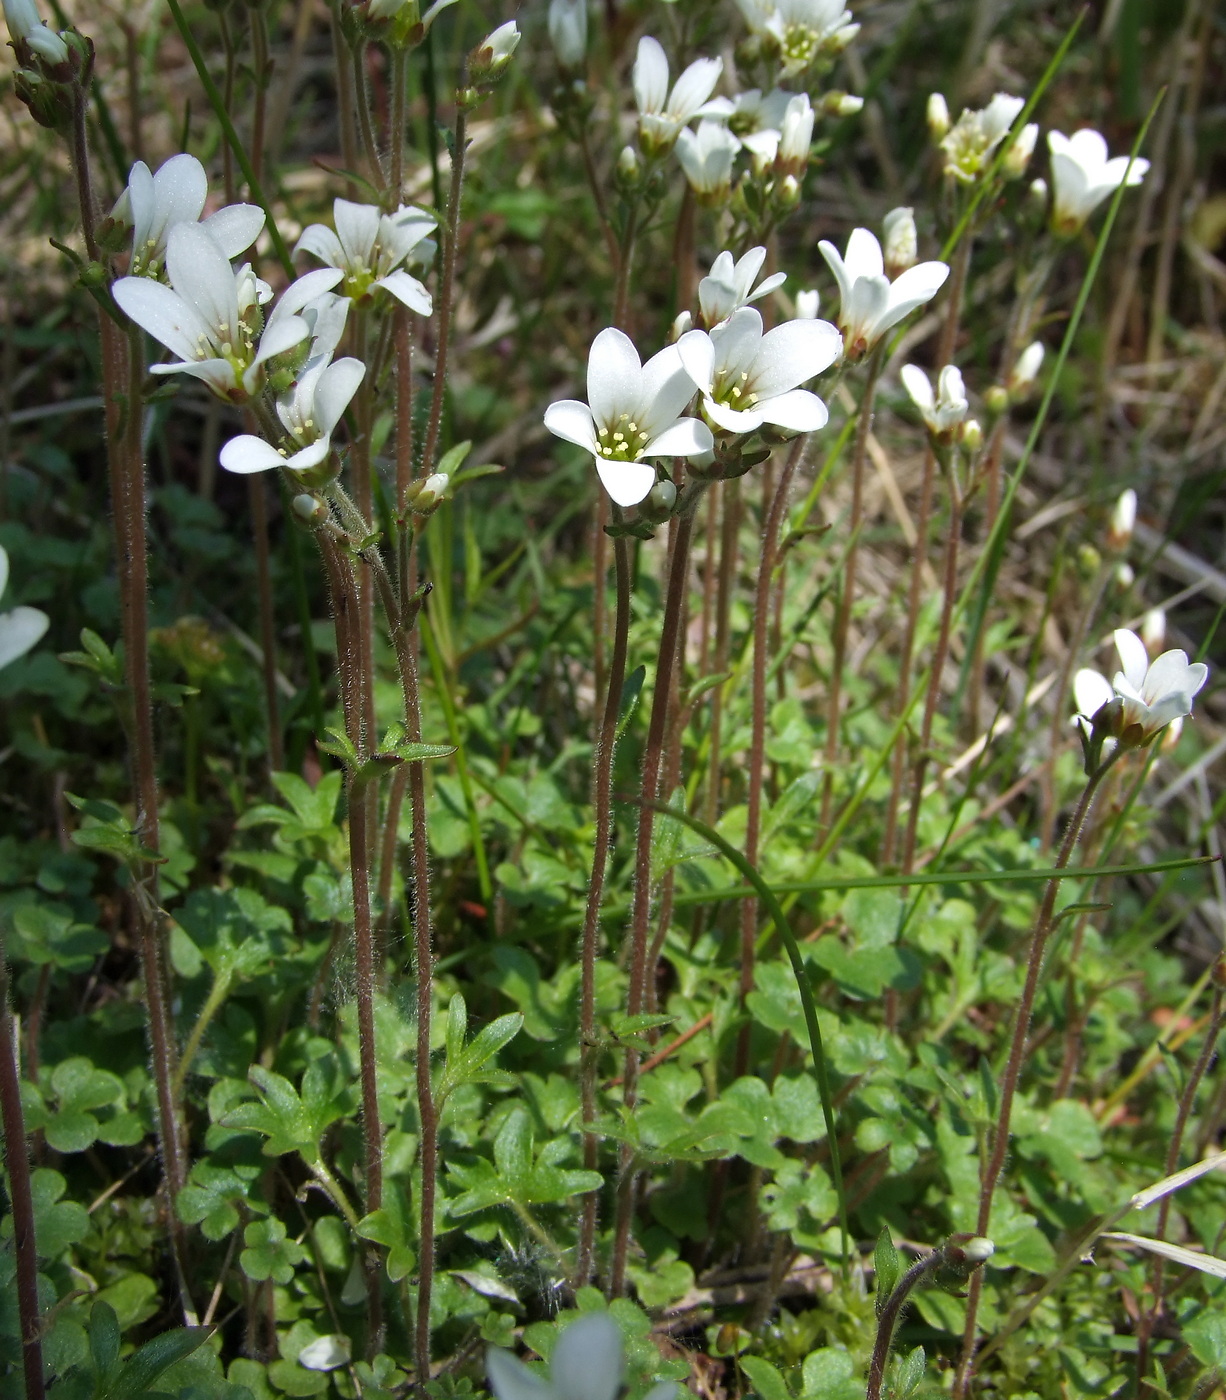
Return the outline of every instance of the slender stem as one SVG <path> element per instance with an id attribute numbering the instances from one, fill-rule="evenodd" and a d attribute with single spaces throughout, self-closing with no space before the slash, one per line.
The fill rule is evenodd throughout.
<path id="1" fill-rule="evenodd" d="M 749 754 L 745 857 L 755 867 L 758 862 L 765 760 L 771 588 L 778 554 L 779 534 L 792 482 L 808 439 L 798 436 L 786 458 L 767 511 L 762 537 L 753 622 L 752 713 L 751 745 Z M 758 909 L 756 898 L 742 900 L 739 998 L 742 1009 L 753 986 Z M 747 1072 L 752 1026 L 747 1018 L 739 1035 L 733 1076 L 739 1078 Z"/>
<path id="2" fill-rule="evenodd" d="M 130 153 L 134 160 L 142 160 L 144 154 L 141 115 L 141 63 L 140 34 L 136 25 L 130 22 L 122 22 L 125 44 Z"/>
<path id="3" fill-rule="evenodd" d="M 173 1082 L 176 1095 L 181 1095 L 190 1069 L 209 1025 L 229 994 L 232 978 L 228 973 L 215 978 L 179 1059 Z"/>
<path id="4" fill-rule="evenodd" d="M 634 871 L 634 887 L 627 1014 L 640 1015 L 644 1006 L 649 924 L 652 900 L 651 859 L 655 813 L 673 668 L 678 650 L 683 599 L 688 586 L 688 568 L 694 513 L 702 488 L 695 483 L 680 514 L 674 518 L 671 556 L 647 737 L 642 759 L 642 781 Z M 635 1192 L 631 1186 L 620 1192 L 608 1292 L 615 1297 L 623 1291 Z M 628 1109 L 636 1102 L 639 1052 L 632 1046 L 627 1049 L 623 1078 L 623 1101 Z M 623 1153 L 623 1172 L 629 1171 L 628 1155 Z"/>
<path id="5" fill-rule="evenodd" d="M 728 670 L 731 642 L 731 605 L 737 579 L 738 550 L 740 521 L 740 479 L 733 479 L 721 485 L 722 507 L 719 548 L 720 553 L 715 612 L 715 654 L 712 669 L 715 674 L 722 675 Z M 715 825 L 719 807 L 722 730 L 725 688 L 722 683 L 713 688 L 710 724 L 710 736 L 705 814 L 708 825 Z"/>
<path id="6" fill-rule="evenodd" d="M 1198 1089 L 1214 1057 L 1224 1018 L 1224 1000 L 1221 986 L 1215 986 L 1204 1044 L 1181 1094 L 1176 1119 L 1168 1146 L 1163 1176 L 1170 1177 L 1178 1168 L 1184 1135 L 1193 1110 Z M 1151 1273 L 1152 1302 L 1149 1311 L 1138 1328 L 1137 1374 L 1137 1390 L 1138 1396 L 1147 1380 L 1149 1344 L 1164 1305 L 1165 1262 L 1159 1254 L 1154 1256 Z M 1152 1237 L 1165 1240 L 1173 1196 L 1166 1194 L 1161 1201 Z"/>
<path id="7" fill-rule="evenodd" d="M 371 178 L 380 187 L 384 181 L 384 173 L 371 119 L 365 67 L 366 43 L 358 42 L 352 48 L 353 86 L 358 127 Z"/>
<path id="8" fill-rule="evenodd" d="M 343 35 L 340 0 L 334 0 L 330 5 L 333 66 L 337 87 L 337 108 L 342 164 L 349 175 L 348 192 L 351 198 L 357 193 L 357 184 L 354 178 L 358 167 L 355 105 L 352 70 L 346 56 L 346 43 Z"/>
<path id="9" fill-rule="evenodd" d="M 866 1396 L 866 1400 L 880 1400 L 890 1350 L 903 1305 L 917 1284 L 928 1274 L 935 1271 L 943 1259 L 943 1251 L 937 1250 L 913 1264 L 897 1283 L 880 1311 L 877 1332 L 869 1369 Z"/>
<path id="10" fill-rule="evenodd" d="M 923 786 L 929 760 L 929 751 L 934 720 L 941 693 L 941 681 L 949 651 L 957 583 L 958 561 L 963 521 L 963 498 L 956 482 L 951 481 L 951 504 L 945 555 L 942 608 L 937 639 L 930 668 L 928 685 L 914 770 L 907 826 L 903 848 L 902 873 L 909 874 L 913 868 L 919 817 L 922 806 Z"/>
<path id="11" fill-rule="evenodd" d="M 392 210 L 398 206 L 403 196 L 408 68 L 408 53 L 403 47 L 397 46 L 392 51 L 390 68 L 391 98 L 389 122 L 389 190 Z M 402 308 L 396 313 L 407 315 L 407 308 Z"/>
<path id="12" fill-rule="evenodd" d="M 833 628 L 831 672 L 827 711 L 827 730 L 824 759 L 825 773 L 820 824 L 823 829 L 828 825 L 833 788 L 833 773 L 838 754 L 843 674 L 857 575 L 859 539 L 863 510 L 863 484 L 868 436 L 871 430 L 876 387 L 884 356 L 883 341 L 872 351 L 860 406 L 851 467 L 852 479 L 852 500 L 848 524 L 849 542 L 844 565 L 842 591 Z"/>
<path id="13" fill-rule="evenodd" d="M 15 1052 L 15 1034 L 9 1006 L 7 959 L 0 949 L 0 1119 L 2 1123 L 10 1205 L 13 1221 L 13 1242 L 26 1400 L 43 1400 L 44 1394 L 36 1239 L 29 1156 L 21 1102 L 20 1079 Z"/>
<path id="14" fill-rule="evenodd" d="M 1054 924 L 1054 908 L 1061 877 L 1056 875 L 1048 881 L 1029 944 L 1026 979 L 1015 1014 L 1011 1046 L 1000 1086 L 998 1115 L 992 1129 L 990 1154 L 982 1175 L 976 1234 L 989 1237 L 993 1196 L 1005 1164 L 1009 1145 L 1012 1108 L 1024 1058 L 1047 942 Z M 1089 778 L 1065 833 L 1054 868 L 1061 871 L 1067 866 L 1079 840 L 1098 787 L 1124 750 L 1118 748 Z M 969 1385 L 974 1358 L 978 1304 L 982 1286 L 975 1277 L 969 1289 L 963 1348 L 953 1393 L 956 1400 L 964 1400 Z"/>
<path id="15" fill-rule="evenodd" d="M 263 7 L 254 6 L 249 8 L 249 19 L 251 34 L 254 87 L 253 114 L 251 141 L 251 166 L 257 181 L 262 181 L 266 138 L 266 111 L 269 74 L 269 53 L 267 24 Z"/>
<path id="16" fill-rule="evenodd" d="M 603 713 L 596 736 L 592 788 L 596 830 L 591 873 L 586 902 L 581 949 L 580 1040 L 581 1067 L 580 1074 L 584 1165 L 587 1170 L 596 1170 L 598 1160 L 598 1138 L 590 1129 L 597 1116 L 596 1088 L 599 1056 L 595 1009 L 595 978 L 600 928 L 600 913 L 612 836 L 612 778 L 616 733 L 625 674 L 630 617 L 631 567 L 629 544 L 624 536 L 613 541 L 616 584 L 616 608 L 613 646 Z M 598 1207 L 596 1193 L 588 1192 L 583 1199 L 573 1283 L 576 1289 L 585 1285 L 591 1278 Z"/>
<path id="17" fill-rule="evenodd" d="M 436 342 L 435 367 L 430 410 L 420 469 L 427 474 L 433 471 L 438 452 L 447 376 L 447 366 L 450 343 L 462 190 L 467 142 L 467 114 L 462 108 L 457 112 L 441 279 L 438 292 L 438 328 Z"/>
<path id="18" fill-rule="evenodd" d="M 270 771 L 277 772 L 284 770 L 284 748 L 279 713 L 274 602 L 272 592 L 266 487 L 262 475 L 255 474 L 248 478 L 249 496 L 254 540 L 262 654 L 262 670 L 268 731 L 268 756 Z M 304 641 L 308 646 L 311 640 L 307 637 Z"/>
<path id="19" fill-rule="evenodd" d="M 234 115 L 234 98 L 237 70 L 237 55 L 229 22 L 224 9 L 217 12 L 225 59 L 225 64 L 221 96 L 222 104 L 232 120 Z M 237 200 L 233 152 L 228 141 L 221 142 L 223 162 L 223 186 L 227 205 Z"/>

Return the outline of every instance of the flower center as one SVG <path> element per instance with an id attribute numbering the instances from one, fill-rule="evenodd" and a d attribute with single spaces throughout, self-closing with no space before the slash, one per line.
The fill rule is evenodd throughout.
<path id="1" fill-rule="evenodd" d="M 622 413 L 611 425 L 602 426 L 597 433 L 597 451 L 604 459 L 620 461 L 638 461 L 649 440 L 649 434 L 626 413 Z"/>
<path id="2" fill-rule="evenodd" d="M 785 28 L 782 46 L 782 52 L 787 65 L 797 71 L 808 66 L 816 57 L 821 37 L 807 26 L 793 21 Z"/>
<path id="3" fill-rule="evenodd" d="M 749 387 L 749 371 L 742 371 L 739 375 L 721 376 L 717 379 L 712 395 L 714 400 L 736 411 L 748 411 L 756 405 L 759 395 Z"/>

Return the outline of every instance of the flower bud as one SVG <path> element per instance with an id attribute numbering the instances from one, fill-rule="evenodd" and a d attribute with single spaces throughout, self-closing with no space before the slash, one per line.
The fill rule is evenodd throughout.
<path id="1" fill-rule="evenodd" d="M 1007 390 L 1001 385 L 993 385 L 984 393 L 984 405 L 991 419 L 997 418 L 1007 410 L 1010 400 L 1010 396 Z"/>
<path id="2" fill-rule="evenodd" d="M 689 310 L 685 310 L 678 314 L 673 323 L 670 334 L 670 343 L 674 343 L 692 329 L 692 316 Z"/>
<path id="3" fill-rule="evenodd" d="M 917 234 L 912 207 L 899 207 L 889 212 L 883 221 L 884 245 L 884 261 L 886 275 L 891 281 L 916 264 L 918 253 Z"/>
<path id="4" fill-rule="evenodd" d="M 1146 612 L 1141 625 L 1141 637 L 1151 658 L 1157 656 L 1165 649 L 1166 629 L 1166 614 L 1163 608 L 1152 608 Z"/>
<path id="5" fill-rule="evenodd" d="M 496 82 L 503 75 L 521 38 L 515 20 L 510 20 L 493 30 L 469 55 L 469 80 L 478 87 Z"/>
<path id="6" fill-rule="evenodd" d="M 1008 381 L 1008 389 L 1011 396 L 1020 397 L 1028 393 L 1033 386 L 1043 362 L 1045 351 L 1042 343 L 1036 340 L 1024 349 L 1018 359 Z"/>
<path id="7" fill-rule="evenodd" d="M 671 480 L 663 479 L 656 482 L 649 495 L 649 502 L 653 511 L 666 515 L 672 511 L 676 503 L 678 493 L 675 485 Z"/>
<path id="8" fill-rule="evenodd" d="M 1117 564 L 1115 570 L 1115 580 L 1121 590 L 1126 591 L 1132 587 L 1135 582 L 1135 572 L 1128 562 L 1124 561 Z"/>
<path id="9" fill-rule="evenodd" d="M 950 113 L 944 96 L 938 92 L 934 92 L 929 97 L 927 104 L 926 115 L 928 127 L 933 140 L 939 143 L 950 130 L 951 120 Z"/>
<path id="10" fill-rule="evenodd" d="M 985 1237 L 977 1236 L 968 1241 L 962 1248 L 967 1261 L 971 1263 L 981 1263 L 992 1257 L 995 1252 L 995 1247 L 993 1242 Z"/>
<path id="11" fill-rule="evenodd" d="M 1127 549 L 1131 541 L 1136 519 L 1137 501 L 1136 492 L 1130 488 L 1120 495 L 1113 510 L 1107 536 L 1107 547 L 1114 552 L 1121 552 Z"/>
<path id="12" fill-rule="evenodd" d="M 618 181 L 624 186 L 630 188 L 638 184 L 641 178 L 642 170 L 641 163 L 637 152 L 632 145 L 625 145 L 619 155 L 616 170 Z"/>
<path id="13" fill-rule="evenodd" d="M 295 515 L 303 522 L 313 528 L 319 526 L 328 518 L 329 509 L 325 501 L 310 493 L 303 493 L 295 496 L 292 502 L 292 509 Z"/>
<path id="14" fill-rule="evenodd" d="M 585 65 L 587 48 L 587 0 L 551 0 L 548 13 L 548 31 L 559 67 L 566 72 L 582 69 Z"/>
<path id="15" fill-rule="evenodd" d="M 818 318 L 820 306 L 820 293 L 815 289 L 805 289 L 797 292 L 795 300 L 795 318 L 801 320 L 814 320 Z"/>
<path id="16" fill-rule="evenodd" d="M 411 486 L 406 494 L 406 502 L 414 513 L 425 516 L 431 514 L 442 501 L 450 484 L 449 474 L 445 473 L 435 473 L 428 476 L 422 481 Z"/>
<path id="17" fill-rule="evenodd" d="M 799 204 L 801 196 L 801 189 L 800 184 L 796 176 L 789 174 L 780 181 L 777 190 L 778 203 L 784 208 L 794 208 Z"/>
<path id="18" fill-rule="evenodd" d="M 857 22 L 839 27 L 822 45 L 822 50 L 829 55 L 841 54 L 853 41 L 859 33 L 861 26 Z"/>
<path id="19" fill-rule="evenodd" d="M 839 90 L 834 90 L 823 95 L 820 102 L 820 109 L 823 115 L 830 118 L 845 118 L 859 113 L 864 105 L 864 99 Z"/>
<path id="20" fill-rule="evenodd" d="M 1181 737 L 1184 720 L 1183 716 L 1176 716 L 1166 727 L 1162 732 L 1159 744 L 1159 751 L 1167 753 L 1171 753 L 1177 748 Z M 1218 967 L 1223 966 L 1223 960 L 1219 959 Z M 1217 985 L 1224 985 L 1220 980 Z"/>
<path id="21" fill-rule="evenodd" d="M 1030 184 L 1028 195 L 1030 203 L 1042 213 L 1046 211 L 1048 199 L 1048 188 L 1047 183 L 1043 178 L 1038 178 Z"/>
<path id="22" fill-rule="evenodd" d="M 1009 146 L 1004 156 L 1001 169 L 1005 179 L 1011 181 L 1019 179 L 1026 173 L 1033 155 L 1039 130 L 1037 122 L 1025 125 L 1017 137 Z"/>
<path id="23" fill-rule="evenodd" d="M 983 434 L 982 429 L 978 421 L 974 419 L 967 419 L 961 426 L 959 432 L 959 440 L 964 451 L 969 455 L 974 456 L 983 448 Z"/>
<path id="24" fill-rule="evenodd" d="M 33 0 L 4 0 L 3 8 L 6 24 L 20 63 L 27 64 L 35 57 L 41 60 L 45 68 L 55 68 L 69 62 L 69 48 L 62 37 L 43 22 Z"/>
<path id="25" fill-rule="evenodd" d="M 1098 549 L 1088 542 L 1083 542 L 1078 548 L 1076 560 L 1079 569 L 1084 577 L 1092 578 L 1102 566 L 1102 557 Z"/>

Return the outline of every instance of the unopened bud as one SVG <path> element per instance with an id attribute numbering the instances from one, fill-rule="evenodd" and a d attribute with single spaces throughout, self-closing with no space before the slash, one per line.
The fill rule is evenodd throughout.
<path id="1" fill-rule="evenodd" d="M 938 92 L 933 92 L 928 99 L 926 113 L 928 127 L 934 142 L 940 142 L 950 130 L 951 122 L 949 110 L 944 96 Z"/>
<path id="2" fill-rule="evenodd" d="M 1166 727 L 1162 732 L 1159 746 L 1160 752 L 1171 753 L 1177 748 L 1182 734 L 1184 720 L 1182 716 L 1176 716 Z M 1223 960 L 1219 959 L 1218 967 L 1223 966 Z M 1226 985 L 1226 982 L 1218 981 L 1218 985 Z M 1215 982 L 1217 977 L 1215 969 Z"/>
<path id="3" fill-rule="evenodd" d="M 677 496 L 677 489 L 673 481 L 662 479 L 655 484 L 650 493 L 649 500 L 652 509 L 662 514 L 669 514 L 676 504 Z"/>
<path id="4" fill-rule="evenodd" d="M 1135 572 L 1130 564 L 1126 562 L 1121 562 L 1116 565 L 1115 572 L 1115 580 L 1121 590 L 1126 591 L 1132 587 L 1135 582 Z"/>
<path id="5" fill-rule="evenodd" d="M 845 118 L 859 113 L 865 104 L 863 98 L 837 90 L 824 94 L 820 101 L 820 109 L 823 115 L 832 118 Z"/>
<path id="6" fill-rule="evenodd" d="M 1088 542 L 1083 542 L 1079 547 L 1077 553 L 1077 564 L 1083 576 L 1089 578 L 1094 576 L 1102 566 L 1102 557 L 1098 549 Z"/>
<path id="7" fill-rule="evenodd" d="M 637 152 L 631 145 L 625 145 L 622 150 L 617 160 L 617 176 L 622 183 L 628 186 L 637 184 L 641 176 L 641 163 Z"/>
<path id="8" fill-rule="evenodd" d="M 984 405 L 990 417 L 995 419 L 1005 412 L 1009 405 L 1010 399 L 1008 391 L 1002 385 L 993 385 L 984 393 Z"/>
<path id="9" fill-rule="evenodd" d="M 1002 172 L 1005 179 L 1010 181 L 1019 179 L 1026 173 L 1034 152 L 1039 128 L 1035 122 L 1025 125 L 1014 141 L 1009 145 L 1002 162 Z"/>
<path id="10" fill-rule="evenodd" d="M 1141 625 L 1141 636 L 1151 657 L 1156 657 L 1165 649 L 1166 629 L 1166 614 L 1163 608 L 1152 608 L 1146 612 Z"/>
<path id="11" fill-rule="evenodd" d="M 407 502 L 414 513 L 422 515 L 430 515 L 441 502 L 450 484 L 449 474 L 445 473 L 433 473 L 417 484 L 416 489 L 412 488 L 406 495 Z"/>
<path id="12" fill-rule="evenodd" d="M 891 281 L 916 264 L 918 253 L 917 234 L 912 207 L 899 207 L 889 212 L 883 221 L 885 274 Z"/>
<path id="13" fill-rule="evenodd" d="M 1026 347 L 1019 357 L 1009 380 L 1008 388 L 1012 395 L 1020 397 L 1029 392 L 1036 380 L 1044 359 L 1045 351 L 1042 342 L 1036 341 Z"/>
<path id="14" fill-rule="evenodd" d="M 995 1252 L 994 1243 L 988 1238 L 977 1236 L 969 1240 L 961 1247 L 968 1262 L 973 1264 L 982 1263 L 993 1256 Z"/>
<path id="15" fill-rule="evenodd" d="M 587 0 L 551 0 L 548 13 L 548 31 L 559 66 L 565 71 L 574 71 L 582 68 L 586 62 L 587 39 Z"/>
<path id="16" fill-rule="evenodd" d="M 1120 495 L 1113 510 L 1107 536 L 1108 547 L 1115 552 L 1121 552 L 1127 549 L 1131 541 L 1136 519 L 1137 503 L 1136 492 L 1130 488 Z"/>
<path id="17" fill-rule="evenodd" d="M 292 508 L 295 515 L 306 524 L 313 527 L 320 525 L 328 518 L 329 509 L 326 503 L 318 497 L 309 493 L 303 493 L 293 497 Z"/>
<path id="18" fill-rule="evenodd" d="M 471 82 L 477 86 L 494 83 L 503 75 L 521 38 L 515 20 L 510 20 L 493 30 L 469 55 L 469 74 Z"/>
<path id="19" fill-rule="evenodd" d="M 793 175 L 789 174 L 780 181 L 777 190 L 778 201 L 785 208 L 793 208 L 800 203 L 801 189 L 799 180 Z"/>
<path id="20" fill-rule="evenodd" d="M 801 320 L 818 319 L 820 304 L 820 293 L 815 289 L 805 289 L 797 292 L 795 300 L 795 318 Z"/>
<path id="21" fill-rule="evenodd" d="M 1041 178 L 1037 178 L 1030 185 L 1028 194 L 1030 202 L 1041 212 L 1045 212 L 1048 200 L 1048 189 L 1047 182 Z"/>
<path id="22" fill-rule="evenodd" d="M 959 439 L 963 450 L 969 455 L 974 456 L 982 449 L 983 441 L 983 431 L 977 419 L 968 419 L 960 426 Z"/>
<path id="23" fill-rule="evenodd" d="M 822 44 L 822 48 L 827 54 L 834 55 L 842 53 L 858 35 L 861 27 L 857 22 L 840 27 Z"/>
<path id="24" fill-rule="evenodd" d="M 674 343 L 678 340 L 692 328 L 692 314 L 687 310 L 678 314 L 672 325 L 670 336 L 670 343 Z"/>

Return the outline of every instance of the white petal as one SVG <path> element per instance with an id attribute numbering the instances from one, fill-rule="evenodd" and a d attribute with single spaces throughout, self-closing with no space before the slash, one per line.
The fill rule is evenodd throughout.
<path id="1" fill-rule="evenodd" d="M 715 347 L 708 334 L 700 330 L 686 332 L 676 343 L 683 367 L 695 387 L 703 393 L 710 393 L 713 387 L 715 359 Z"/>
<path id="2" fill-rule="evenodd" d="M 402 269 L 397 269 L 377 281 L 374 286 L 385 289 L 411 310 L 423 316 L 430 316 L 432 312 L 432 300 L 430 294 L 421 282 Z"/>
<path id="3" fill-rule="evenodd" d="M 935 400 L 931 384 L 927 375 L 920 367 L 907 363 L 900 371 L 900 378 L 911 400 L 922 415 L 929 415 L 935 407 Z"/>
<path id="4" fill-rule="evenodd" d="M 1117 629 L 1113 635 L 1123 672 L 1134 692 L 1141 693 L 1149 666 L 1147 653 L 1142 639 L 1135 633 L 1126 629 Z"/>
<path id="5" fill-rule="evenodd" d="M 766 334 L 759 345 L 751 377 L 753 390 L 763 397 L 772 397 L 786 392 L 824 372 L 837 360 L 842 349 L 842 337 L 834 326 L 825 321 L 798 319 L 785 322 Z"/>
<path id="6" fill-rule="evenodd" d="M 820 240 L 819 249 L 835 277 L 840 291 L 841 306 L 846 309 L 849 300 L 854 279 L 849 273 L 841 255 L 833 244 L 826 240 Z"/>
<path id="7" fill-rule="evenodd" d="M 948 277 L 950 269 L 944 262 L 931 261 L 919 264 L 905 271 L 891 284 L 886 312 L 875 320 L 871 339 L 875 339 L 907 316 L 913 310 L 929 301 L 944 284 Z"/>
<path id="8" fill-rule="evenodd" d="M 42 637 L 49 627 L 49 617 L 39 609 L 26 606 L 18 606 L 11 611 L 0 615 L 0 669 L 27 653 Z"/>
<path id="9" fill-rule="evenodd" d="M 257 206 L 249 204 L 236 204 L 221 208 L 203 221 L 202 225 L 216 241 L 228 259 L 236 258 L 253 244 L 263 228 L 265 221 L 264 211 Z"/>
<path id="10" fill-rule="evenodd" d="M 828 423 L 829 413 L 822 399 L 810 391 L 802 389 L 795 389 L 768 399 L 760 400 L 756 406 L 766 422 L 794 432 L 810 432 L 819 430 Z"/>
<path id="11" fill-rule="evenodd" d="M 155 210 L 155 198 L 153 176 L 147 164 L 142 161 L 136 161 L 131 168 L 125 192 L 128 209 L 133 227 L 133 250 L 144 250 L 152 227 Z"/>
<path id="12" fill-rule="evenodd" d="M 121 310 L 134 322 L 182 360 L 193 360 L 199 354 L 201 339 L 208 345 L 212 332 L 195 308 L 168 287 L 145 277 L 124 277 L 114 283 L 112 293 Z"/>
<path id="13" fill-rule="evenodd" d="M 707 396 L 702 403 L 703 412 L 713 424 L 725 432 L 742 435 L 754 432 L 766 421 L 764 414 L 759 406 L 743 410 L 738 410 Z"/>
<path id="14" fill-rule="evenodd" d="M 576 400 L 564 400 L 551 403 L 544 414 L 544 424 L 550 432 L 587 450 L 595 455 L 597 450 L 597 443 L 592 414 L 588 405 Z"/>
<path id="15" fill-rule="evenodd" d="M 723 66 L 722 59 L 700 58 L 691 63 L 679 77 L 668 100 L 667 108 L 669 115 L 680 122 L 687 122 L 698 113 L 710 96 L 722 72 Z M 731 104 L 727 104 L 726 115 L 731 113 Z M 724 113 L 724 105 L 720 104 L 719 111 Z"/>
<path id="16" fill-rule="evenodd" d="M 778 272 L 766 278 L 759 285 L 746 299 L 751 302 L 755 301 L 775 290 L 787 280 L 787 274 L 783 272 Z"/>
<path id="17" fill-rule="evenodd" d="M 644 457 L 675 456 L 693 457 L 700 456 L 712 450 L 714 443 L 710 432 L 706 425 L 696 418 L 681 418 L 652 439 L 643 449 Z"/>
<path id="18" fill-rule="evenodd" d="M 7 552 L 1 544 L 0 546 L 0 599 L 2 599 L 6 589 L 9 575 L 9 561 Z"/>
<path id="19" fill-rule="evenodd" d="M 283 291 L 269 319 L 270 324 L 275 319 L 284 316 L 296 316 L 311 303 L 330 291 L 341 281 L 344 274 L 338 269 L 328 267 L 309 272 L 299 277 Z"/>
<path id="20" fill-rule="evenodd" d="M 231 472 L 241 474 L 251 474 L 279 467 L 285 464 L 285 460 L 275 448 L 261 438 L 251 435 L 242 435 L 228 441 L 221 450 L 220 459 L 222 467 Z"/>
<path id="21" fill-rule="evenodd" d="M 636 407 L 640 394 L 642 371 L 638 354 L 632 341 L 623 331 L 611 327 L 603 330 L 595 337 L 589 352 L 587 375 L 588 400 L 594 420 L 603 426 L 610 424 L 622 413 Z"/>
<path id="22" fill-rule="evenodd" d="M 183 373 L 205 382 L 213 392 L 223 399 L 234 401 L 243 401 L 249 392 L 239 385 L 233 367 L 229 361 L 221 358 L 210 358 L 206 360 L 152 365 L 148 372 L 155 374 Z"/>
<path id="23" fill-rule="evenodd" d="M 338 237 L 345 254 L 346 263 L 354 267 L 359 264 L 370 266 L 373 248 L 379 232 L 380 211 L 376 206 L 357 203 L 337 197 L 334 201 L 334 221 Z"/>
<path id="24" fill-rule="evenodd" d="M 294 249 L 295 256 L 299 251 L 307 251 L 326 264 L 336 267 L 343 267 L 346 263 L 345 253 L 335 232 L 324 224 L 314 224 L 305 228 Z"/>
<path id="25" fill-rule="evenodd" d="M 852 279 L 868 276 L 881 276 L 884 272 L 883 251 L 878 240 L 872 232 L 863 228 L 855 228 L 849 237 L 845 261 L 848 274 Z"/>
<path id="26" fill-rule="evenodd" d="M 316 427 L 324 436 L 330 436 L 352 399 L 365 374 L 365 365 L 355 358 L 346 357 L 328 366 L 323 370 L 315 387 L 313 402 Z"/>
<path id="27" fill-rule="evenodd" d="M 649 494 L 656 481 L 655 467 L 643 462 L 624 462 L 610 461 L 597 457 L 595 463 L 600 481 L 613 501 L 623 508 L 638 504 Z"/>
<path id="28" fill-rule="evenodd" d="M 195 305 L 210 331 L 211 338 L 218 347 L 223 341 L 238 342 L 238 306 L 235 274 L 227 258 L 210 235 L 198 224 L 178 224 L 168 234 L 167 259 L 170 281 L 181 297 Z"/>
<path id="29" fill-rule="evenodd" d="M 677 347 L 672 345 L 657 353 L 642 367 L 639 399 L 634 406 L 640 431 L 653 439 L 679 416 L 693 398 L 694 386 L 682 364 Z"/>
<path id="30" fill-rule="evenodd" d="M 1106 678 L 1098 672 L 1090 668 L 1081 668 L 1076 674 L 1074 681 L 1074 694 L 1078 712 L 1088 718 L 1092 718 L 1102 706 L 1114 700 L 1114 690 Z"/>
<path id="31" fill-rule="evenodd" d="M 620 1388 L 624 1365 L 624 1350 L 620 1328 L 607 1313 L 592 1313 L 581 1317 L 564 1329 L 555 1346 L 550 1362 L 550 1374 L 554 1390 L 560 1400 L 612 1400 Z"/>
<path id="32" fill-rule="evenodd" d="M 637 108 L 641 114 L 663 112 L 667 100 L 669 71 L 667 58 L 660 43 L 649 35 L 640 38 L 633 73 L 633 84 Z"/>
<path id="33" fill-rule="evenodd" d="M 289 469 L 297 471 L 305 471 L 318 465 L 325 460 L 331 449 L 330 438 L 325 436 L 317 439 L 284 460 L 283 465 Z"/>
<path id="34" fill-rule="evenodd" d="M 200 218 L 208 192 L 207 177 L 201 162 L 189 154 L 180 154 L 172 157 L 162 164 L 152 178 L 153 209 L 151 222 L 146 237 L 163 246 L 169 228 L 181 222 L 194 222 Z"/>

